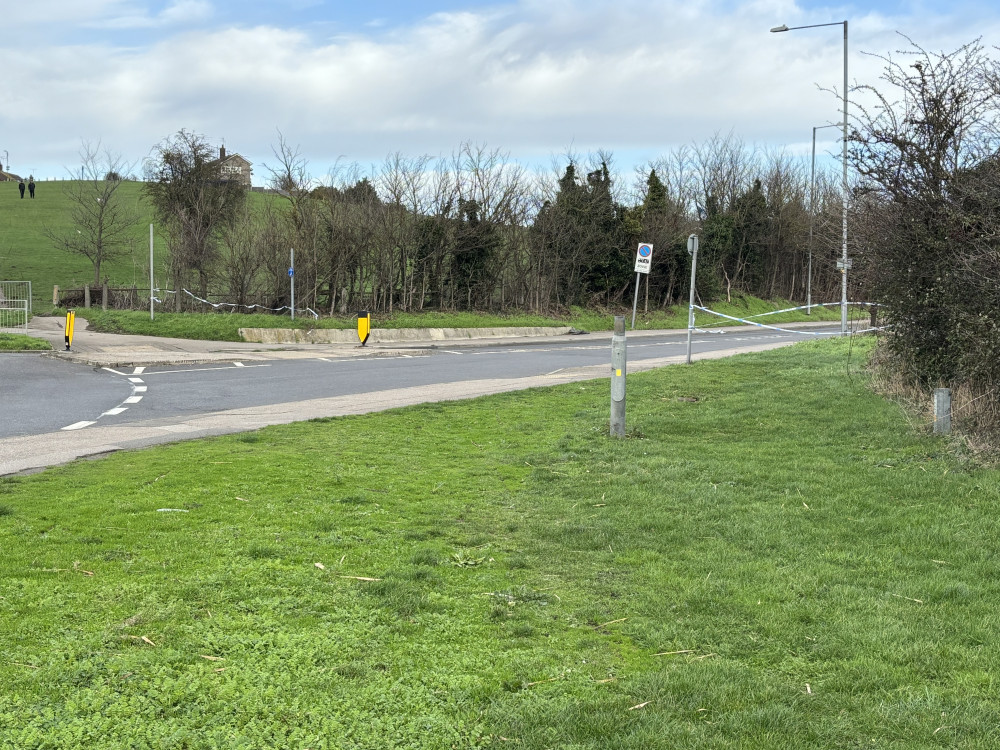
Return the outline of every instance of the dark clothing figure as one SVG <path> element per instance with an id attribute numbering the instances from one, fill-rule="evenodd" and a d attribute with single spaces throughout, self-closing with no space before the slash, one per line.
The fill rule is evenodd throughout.
<path id="1" fill-rule="evenodd" d="M 22 179 L 19 183 L 18 187 L 19 189 L 21 199 L 23 199 L 25 190 L 25 185 Z"/>
<path id="2" fill-rule="evenodd" d="M 35 184 L 33 180 L 30 180 L 28 184 L 28 188 L 31 200 L 35 195 Z"/>

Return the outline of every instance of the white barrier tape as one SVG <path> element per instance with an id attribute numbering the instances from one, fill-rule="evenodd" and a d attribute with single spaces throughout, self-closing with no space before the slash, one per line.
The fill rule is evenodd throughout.
<path id="1" fill-rule="evenodd" d="M 763 324 L 745 319 L 739 318 L 714 311 L 707 308 L 695 305 L 693 308 L 726 319 L 753 326 L 783 332 L 820 336 L 827 335 L 840 335 L 840 331 L 832 332 L 819 332 L 792 330 Z"/>
<path id="2" fill-rule="evenodd" d="M 228 307 L 235 308 L 239 307 L 252 310 L 258 308 L 270 312 L 281 312 L 291 310 L 287 305 L 279 308 L 271 308 L 256 304 L 248 305 L 233 303 L 213 303 L 197 296 L 186 289 L 181 290 L 195 300 L 208 305 L 216 309 L 223 307 Z M 317 320 L 320 315 L 310 308 L 304 309 L 296 309 L 296 312 L 308 312 Z M 158 292 L 166 294 L 176 294 L 177 292 L 173 290 L 165 290 L 155 289 L 154 292 Z M 153 296 L 154 302 L 162 304 L 163 301 Z"/>
<path id="3" fill-rule="evenodd" d="M 768 325 L 755 322 L 750 320 L 738 318 L 714 311 L 707 308 L 696 305 L 692 308 L 730 320 L 766 329 L 784 332 L 818 336 L 829 335 L 840 335 L 840 331 L 834 332 L 818 332 L 788 329 Z M 885 330 L 887 327 L 874 327 L 850 332 L 853 334 L 859 334 Z M 694 330 L 700 333 L 723 333 L 722 331 L 709 329 L 704 329 L 695 327 Z M 853 304 L 864 304 L 862 303 L 850 303 Z"/>
<path id="4" fill-rule="evenodd" d="M 750 319 L 790 312 L 818 307 L 839 307 L 843 304 L 839 302 L 831 302 L 829 303 L 817 303 L 779 310 L 754 315 L 747 317 Z M 877 303 L 853 302 L 847 302 L 848 306 L 854 305 L 859 306 L 883 306 Z"/>

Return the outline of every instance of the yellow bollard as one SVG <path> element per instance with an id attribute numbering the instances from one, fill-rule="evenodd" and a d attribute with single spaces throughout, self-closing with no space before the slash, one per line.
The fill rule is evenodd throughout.
<path id="1" fill-rule="evenodd" d="M 67 311 L 65 326 L 65 341 L 66 351 L 69 351 L 71 347 L 74 331 L 75 317 L 75 312 L 72 310 Z"/>
<path id="2" fill-rule="evenodd" d="M 365 346 L 370 334 L 370 330 L 371 320 L 369 311 L 360 311 L 358 314 L 358 335 L 361 342 L 361 347 Z"/>

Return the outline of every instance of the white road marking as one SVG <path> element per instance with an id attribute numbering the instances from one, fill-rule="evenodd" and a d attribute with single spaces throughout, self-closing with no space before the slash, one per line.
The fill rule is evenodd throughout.
<path id="1" fill-rule="evenodd" d="M 130 404 L 134 404 L 138 403 L 142 400 L 142 396 L 133 396 L 128 398 L 124 401 L 122 403 Z"/>
<path id="2" fill-rule="evenodd" d="M 157 375 L 182 373 L 195 372 L 215 371 L 222 370 L 233 369 L 233 367 L 227 366 L 225 367 L 199 368 L 191 369 L 179 369 L 163 370 L 156 372 L 145 373 L 146 377 Z M 241 366 L 247 369 L 263 367 L 270 367 L 270 364 L 258 364 L 256 365 L 243 365 Z"/>
<path id="3" fill-rule="evenodd" d="M 232 364 L 236 367 L 244 367 L 245 365 L 241 362 L 237 362 L 239 361 L 235 362 Z"/>
<path id="4" fill-rule="evenodd" d="M 145 369 L 145 366 L 136 366 L 134 370 L 134 375 L 139 375 L 143 373 Z"/>
<path id="5" fill-rule="evenodd" d="M 127 407 L 116 407 L 105 412 L 100 416 L 114 416 L 127 411 Z"/>
<path id="6" fill-rule="evenodd" d="M 103 370 L 110 372 L 114 374 L 122 376 L 126 376 L 126 373 L 123 373 L 109 367 L 102 367 Z"/>
<path id="7" fill-rule="evenodd" d="M 328 358 L 320 357 L 316 358 L 318 361 L 327 362 L 331 362 L 332 360 Z"/>
<path id="8" fill-rule="evenodd" d="M 139 386 L 134 386 L 133 391 L 135 393 L 143 393 L 147 392 L 148 388 L 146 385 L 137 385 Z"/>
<path id="9" fill-rule="evenodd" d="M 142 383 L 144 382 L 142 378 L 133 377 L 129 377 L 131 378 L 128 378 L 130 382 L 135 383 Z"/>
<path id="10" fill-rule="evenodd" d="M 78 430 L 94 424 L 94 421 L 81 421 L 65 427 L 61 429 L 64 431 Z"/>
<path id="11" fill-rule="evenodd" d="M 561 368 L 554 370 L 545 374 L 544 376 L 548 376 L 556 374 L 563 371 L 566 368 Z"/>

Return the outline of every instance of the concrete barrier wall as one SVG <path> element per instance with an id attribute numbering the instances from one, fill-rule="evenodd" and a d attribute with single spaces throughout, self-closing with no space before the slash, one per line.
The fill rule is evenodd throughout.
<path id="1" fill-rule="evenodd" d="M 520 328 L 425 328 L 403 329 L 372 329 L 368 343 L 431 342 L 464 339 L 477 339 L 556 336 L 569 334 L 571 327 L 524 327 Z M 279 343 L 355 344 L 359 342 L 356 330 L 319 329 L 240 328 L 240 334 L 244 341 L 256 343 Z"/>

